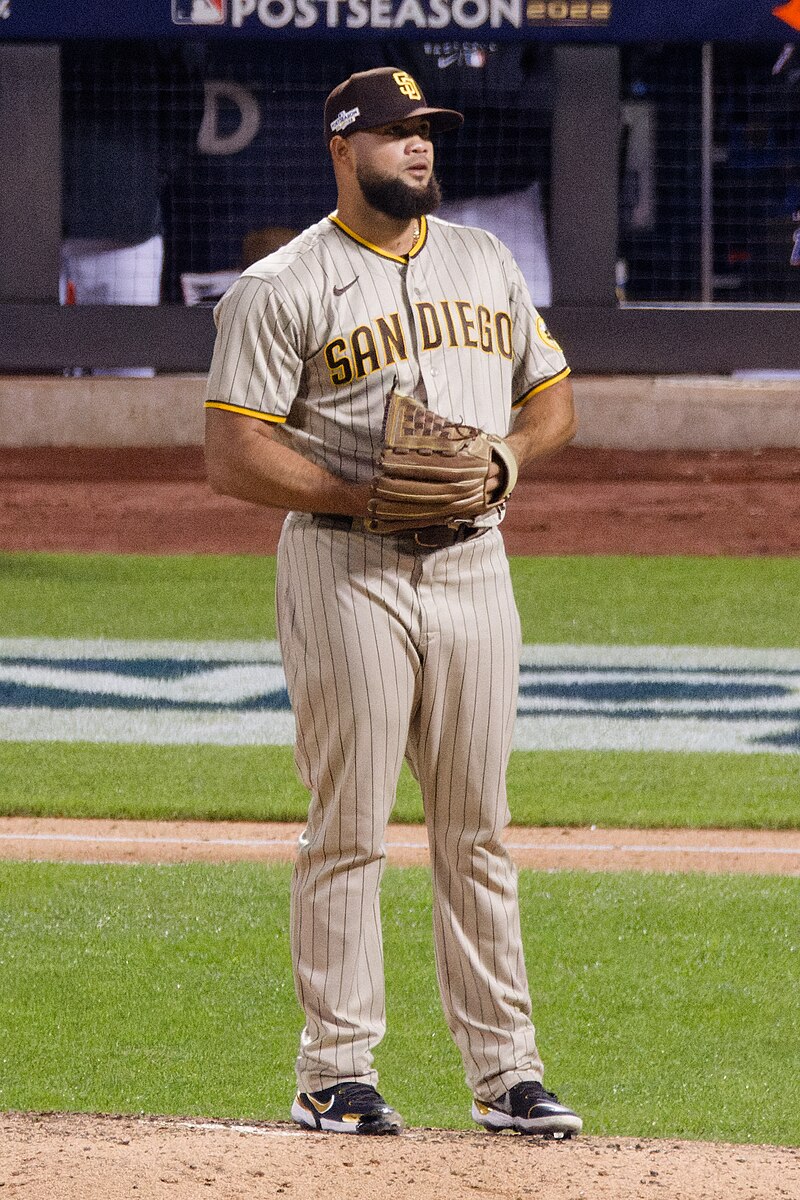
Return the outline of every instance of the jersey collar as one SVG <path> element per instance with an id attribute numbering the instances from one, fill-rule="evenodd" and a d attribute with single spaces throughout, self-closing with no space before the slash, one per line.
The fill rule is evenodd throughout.
<path id="1" fill-rule="evenodd" d="M 329 220 L 350 238 L 379 256 L 396 262 L 404 264 L 419 254 L 427 240 L 428 224 L 425 216 L 420 217 L 420 235 L 407 256 L 398 256 L 387 252 L 366 240 L 349 228 L 335 212 L 329 215 Z"/>

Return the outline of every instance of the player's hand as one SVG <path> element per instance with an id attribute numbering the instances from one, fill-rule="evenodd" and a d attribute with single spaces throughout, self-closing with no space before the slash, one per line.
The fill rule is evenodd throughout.
<path id="1" fill-rule="evenodd" d="M 457 425 L 409 397 L 393 391 L 387 402 L 384 423 L 384 439 L 377 472 L 372 482 L 366 527 L 370 532 L 384 534 L 418 529 L 433 525 L 451 525 L 467 523 L 499 506 L 510 494 L 517 479 L 517 461 L 505 439 L 464 424 Z"/>
<path id="2" fill-rule="evenodd" d="M 487 471 L 486 482 L 487 492 L 491 500 L 495 502 L 505 485 L 505 472 L 498 461 L 493 460 L 490 465 Z"/>

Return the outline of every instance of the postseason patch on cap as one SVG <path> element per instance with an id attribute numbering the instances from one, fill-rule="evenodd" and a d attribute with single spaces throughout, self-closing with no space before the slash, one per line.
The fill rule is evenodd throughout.
<path id="1" fill-rule="evenodd" d="M 339 133 L 353 123 L 360 115 L 360 109 L 357 107 L 347 110 L 343 110 L 331 121 L 330 128 L 333 133 Z"/>

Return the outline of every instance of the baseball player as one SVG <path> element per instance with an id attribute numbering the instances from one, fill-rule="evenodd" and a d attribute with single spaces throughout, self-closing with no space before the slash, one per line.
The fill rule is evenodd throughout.
<path id="1" fill-rule="evenodd" d="M 433 218 L 439 199 L 431 137 L 461 124 L 461 113 L 429 106 L 412 76 L 391 67 L 356 73 L 330 93 L 323 118 L 338 189 L 338 210 L 247 269 L 214 310 L 218 332 L 207 388 L 206 458 L 210 484 L 221 493 L 289 510 L 280 538 L 276 595 L 279 637 L 296 725 L 296 764 L 311 797 L 307 826 L 301 838 L 292 883 L 291 942 L 296 991 L 306 1017 L 296 1064 L 298 1091 L 290 1112 L 300 1126 L 343 1133 L 390 1134 L 402 1130 L 402 1118 L 379 1094 L 372 1055 L 386 1028 L 379 896 L 385 833 L 404 756 L 421 786 L 431 851 L 436 966 L 443 1007 L 473 1095 L 472 1116 L 485 1127 L 565 1137 L 581 1130 L 581 1119 L 543 1087 L 522 950 L 515 870 L 501 840 L 508 814 L 505 777 L 516 711 L 520 629 L 499 522 L 518 467 L 570 440 L 575 426 L 568 366 L 533 305 L 512 255 L 491 234 Z"/>

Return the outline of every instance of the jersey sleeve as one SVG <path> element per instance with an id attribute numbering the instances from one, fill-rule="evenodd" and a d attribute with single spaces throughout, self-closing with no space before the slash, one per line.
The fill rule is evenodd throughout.
<path id="1" fill-rule="evenodd" d="M 233 411 L 276 423 L 285 422 L 298 389 L 303 364 L 295 320 L 286 299 L 272 282 L 250 276 L 242 276 L 228 291 L 213 311 L 217 333 L 207 384 L 205 406 Z"/>
<path id="2" fill-rule="evenodd" d="M 518 265 L 509 254 L 510 264 L 510 301 L 512 318 L 514 363 L 512 409 L 517 412 L 531 397 L 564 378 L 571 372 L 560 346 L 550 333 L 542 317 L 534 306 L 528 287 Z"/>

